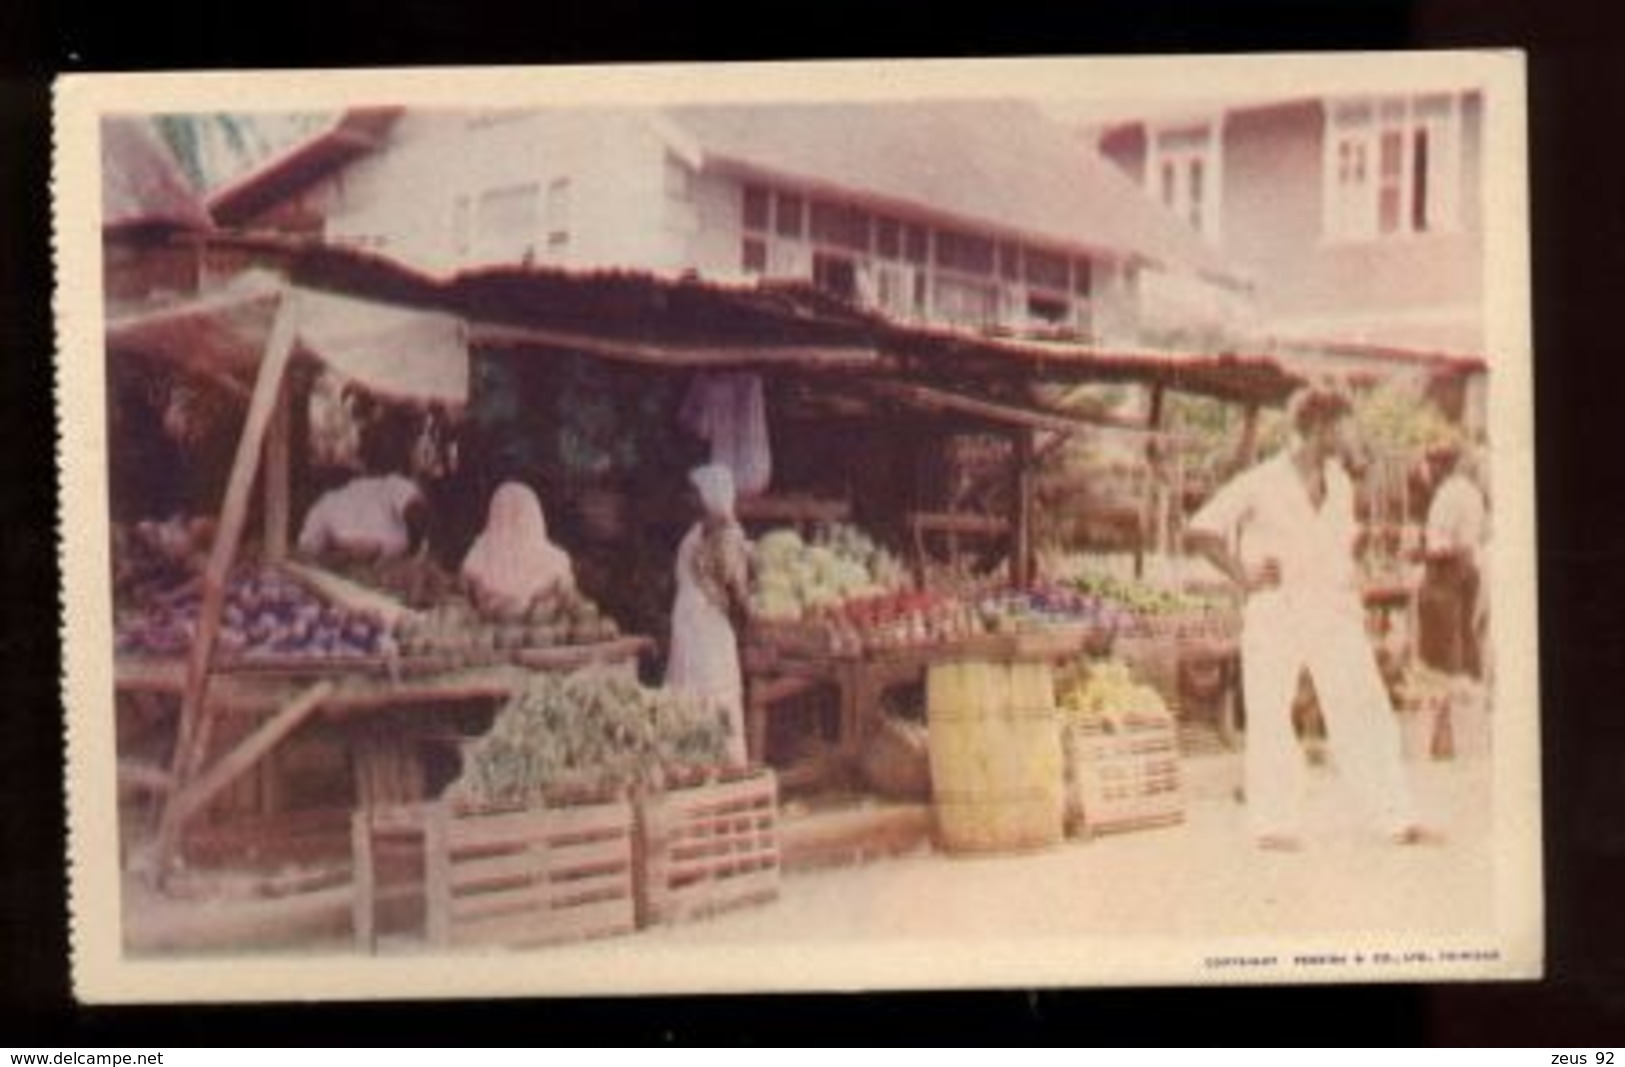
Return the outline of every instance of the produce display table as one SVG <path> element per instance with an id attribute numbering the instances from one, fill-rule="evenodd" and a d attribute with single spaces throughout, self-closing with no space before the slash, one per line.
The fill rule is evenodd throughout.
<path id="1" fill-rule="evenodd" d="M 893 686 L 922 681 L 933 664 L 975 659 L 1001 661 L 1070 659 L 1099 648 L 1103 635 L 1082 627 L 1025 633 L 985 635 L 902 647 L 870 649 L 844 654 L 779 648 L 756 642 L 745 649 L 747 754 L 752 763 L 763 762 L 768 721 L 775 704 L 821 687 L 834 687 L 840 708 L 838 749 L 844 761 L 855 760 L 881 713 L 881 696 Z"/>
<path id="2" fill-rule="evenodd" d="M 600 643 L 516 651 L 503 662 L 457 667 L 451 660 L 359 658 L 323 661 L 311 658 L 221 664 L 215 668 L 208 698 L 217 715 L 243 724 L 243 735 L 173 799 L 187 815 L 202 810 L 305 722 L 318 716 L 343 726 L 356 760 L 357 804 L 362 807 L 421 799 L 422 774 L 416 747 L 426 738 L 446 738 L 455 725 L 445 709 L 462 701 L 506 699 L 531 671 L 566 671 L 590 665 L 630 666 L 654 644 L 645 637 L 625 637 Z M 182 695 L 186 685 L 186 663 L 180 658 L 119 657 L 115 665 L 115 686 L 120 695 Z M 121 767 L 121 780 L 148 790 L 168 793 L 175 787 L 168 769 L 132 763 Z M 379 727 L 370 721 L 385 714 L 413 716 L 408 726 L 392 720 Z"/>

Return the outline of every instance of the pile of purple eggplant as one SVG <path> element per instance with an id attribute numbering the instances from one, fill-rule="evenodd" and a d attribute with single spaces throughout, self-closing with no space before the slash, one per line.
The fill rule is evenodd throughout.
<path id="1" fill-rule="evenodd" d="M 223 607 L 217 649 L 222 661 L 276 659 L 351 660 L 385 655 L 390 640 L 386 626 L 372 615 L 333 606 L 289 578 L 267 571 L 242 571 L 231 578 Z M 120 655 L 165 657 L 185 654 L 197 632 L 201 595 L 191 591 L 170 602 L 127 613 L 118 618 L 116 645 Z"/>

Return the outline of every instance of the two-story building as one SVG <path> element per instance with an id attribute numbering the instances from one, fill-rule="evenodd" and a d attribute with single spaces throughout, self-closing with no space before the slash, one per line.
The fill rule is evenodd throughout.
<path id="1" fill-rule="evenodd" d="M 802 279 L 903 320 L 983 329 L 1045 330 L 1105 341 L 1137 341 L 1137 282 L 1145 270 L 1189 276 L 1237 291 L 1245 282 L 1189 225 L 1161 210 L 1068 128 L 1033 105 L 1011 101 L 896 104 L 808 104 L 347 113 L 333 127 L 214 194 L 210 211 L 226 226 L 302 229 L 438 273 L 517 263 L 734 279 Z"/>
<path id="2" fill-rule="evenodd" d="M 1434 91 L 1400 95 L 1315 97 L 1176 111 L 1110 124 L 1099 135 L 1100 150 L 1153 199 L 1178 216 L 1254 278 L 1258 335 L 1287 347 L 1324 342 L 1354 353 L 1362 346 L 1474 355 L 1485 351 L 1482 203 L 1482 94 L 1477 91 Z"/>

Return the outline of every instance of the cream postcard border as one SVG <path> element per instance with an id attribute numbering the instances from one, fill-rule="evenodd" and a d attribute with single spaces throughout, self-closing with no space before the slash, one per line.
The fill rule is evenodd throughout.
<path id="1" fill-rule="evenodd" d="M 54 186 L 60 509 L 73 971 L 76 996 L 85 1001 L 213 1001 L 1168 984 L 1427 981 L 1534 978 L 1542 972 L 1543 943 L 1527 155 L 1523 55 L 1506 51 L 1084 59 L 1069 58 L 575 67 L 72 75 L 56 87 Z M 266 954 L 130 960 L 122 952 L 112 704 L 112 641 L 101 270 L 99 119 L 106 114 L 167 111 L 292 111 L 389 104 L 422 107 L 517 106 L 582 102 L 636 104 L 690 100 L 747 102 L 1024 95 L 1142 103 L 1353 92 L 1402 92 L 1469 85 L 1485 91 L 1484 193 L 1487 337 L 1496 361 L 1488 389 L 1496 529 L 1491 587 L 1499 657 L 1493 754 L 1496 917 L 1492 963 L 1220 970 L 1203 969 L 1206 956 L 1361 949 L 1372 937 L 1326 931 L 1313 939 L 1250 937 L 1230 941 L 1099 936 L 1059 942 L 1014 939 L 996 944 L 905 940 L 879 946 L 785 943 L 750 948 L 664 945 L 637 938 L 520 954 L 389 957 Z"/>

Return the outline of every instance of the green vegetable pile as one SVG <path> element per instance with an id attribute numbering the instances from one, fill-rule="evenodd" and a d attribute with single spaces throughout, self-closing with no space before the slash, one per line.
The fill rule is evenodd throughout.
<path id="1" fill-rule="evenodd" d="M 639 784 L 656 787 L 690 778 L 725 761 L 727 728 L 719 706 L 683 692 L 645 687 L 627 675 L 602 668 L 588 668 L 567 675 L 536 673 L 499 713 L 490 731 L 475 741 L 464 753 L 464 771 L 447 792 L 453 800 L 477 805 L 508 806 L 574 794 L 610 794 Z"/>
<path id="2" fill-rule="evenodd" d="M 858 529 L 841 523 L 820 530 L 810 545 L 793 529 L 777 529 L 763 535 L 756 545 L 756 572 L 750 607 L 757 617 L 778 621 L 799 619 L 807 612 L 830 608 L 852 599 L 877 596 L 907 584 L 907 574 L 901 562 Z"/>

